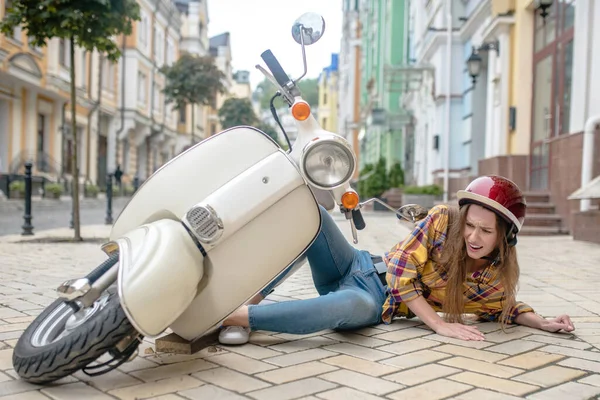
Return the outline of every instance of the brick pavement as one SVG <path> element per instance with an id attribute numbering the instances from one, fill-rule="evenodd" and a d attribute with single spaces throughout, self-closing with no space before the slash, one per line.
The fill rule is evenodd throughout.
<path id="1" fill-rule="evenodd" d="M 165 400 L 198 399 L 312 400 L 387 399 L 510 399 L 519 398 L 542 399 L 600 399 L 600 301 L 595 292 L 600 284 L 600 246 L 574 241 L 569 237 L 520 238 L 519 249 L 522 271 L 519 299 L 529 303 L 544 317 L 566 312 L 572 316 L 577 328 L 575 334 L 552 334 L 524 327 L 512 327 L 504 334 L 496 323 L 478 324 L 487 335 L 485 342 L 464 342 L 438 336 L 417 320 L 397 320 L 390 326 L 381 325 L 349 333 L 323 332 L 301 336 L 263 332 L 252 333 L 251 344 L 237 347 L 220 346 L 207 348 L 192 356 L 156 354 L 151 339 L 145 340 L 138 358 L 105 376 L 90 378 L 79 372 L 53 385 L 43 387 L 27 384 L 17 379 L 11 364 L 12 347 L 29 322 L 55 298 L 54 289 L 64 279 L 87 272 L 104 258 L 97 244 L 60 244 L 16 243 L 20 236 L 0 238 L 0 399 L 29 400 L 46 399 L 156 399 Z M 408 231 L 390 214 L 367 215 L 368 228 L 361 232 L 359 247 L 377 253 L 388 249 Z M 314 297 L 316 293 L 311 284 L 310 271 L 305 267 L 281 285 L 266 301 L 281 301 Z M 84 237 L 105 237 L 109 229 L 104 226 L 84 228 Z M 349 227 L 342 222 L 343 232 L 349 237 Z"/>

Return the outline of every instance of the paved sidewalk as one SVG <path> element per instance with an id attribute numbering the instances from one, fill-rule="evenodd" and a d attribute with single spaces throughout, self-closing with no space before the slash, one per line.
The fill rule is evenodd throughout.
<path id="1" fill-rule="evenodd" d="M 253 333 L 250 344 L 236 347 L 210 347 L 192 356 L 155 354 L 152 340 L 145 340 L 138 358 L 107 375 L 94 378 L 78 373 L 50 386 L 40 387 L 19 381 L 12 368 L 11 356 L 16 340 L 32 319 L 55 298 L 54 288 L 65 279 L 86 273 L 104 259 L 97 243 L 74 244 L 70 243 L 44 244 L 36 242 L 42 236 L 70 236 L 70 231 L 38 232 L 33 242 L 20 243 L 21 236 L 0 238 L 0 399 L 30 400 L 49 399 L 231 399 L 280 400 L 421 399 L 598 399 L 600 395 L 600 299 L 596 293 L 600 284 L 600 246 L 572 240 L 569 236 L 543 238 L 522 237 L 518 247 L 522 269 L 519 299 L 527 302 L 545 317 L 569 312 L 576 326 L 575 334 L 552 334 L 523 327 L 512 327 L 504 334 L 496 323 L 479 324 L 486 335 L 485 342 L 464 342 L 438 336 L 417 320 L 397 320 L 393 323 L 344 334 L 329 331 L 300 336 L 262 332 Z M 409 231 L 390 214 L 366 214 L 367 229 L 361 232 L 359 247 L 377 253 L 388 249 Z M 304 267 L 279 287 L 266 301 L 282 301 L 316 297 L 308 268 Z M 92 238 L 107 237 L 110 228 L 102 226 L 85 226 L 82 235 Z M 350 229 L 346 222 L 339 220 L 342 229 L 349 239 Z"/>

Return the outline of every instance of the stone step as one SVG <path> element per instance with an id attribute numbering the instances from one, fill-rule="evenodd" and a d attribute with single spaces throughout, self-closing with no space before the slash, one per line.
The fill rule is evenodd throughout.
<path id="1" fill-rule="evenodd" d="M 548 192 L 539 192 L 535 191 L 537 192 L 524 192 L 524 195 L 528 203 L 549 203 L 550 201 L 550 193 Z"/>
<path id="2" fill-rule="evenodd" d="M 538 203 L 532 202 L 527 204 L 527 215 L 544 214 L 554 214 L 555 210 L 555 205 L 551 203 Z"/>
<path id="3" fill-rule="evenodd" d="M 563 232 L 559 226 L 523 226 L 523 228 L 518 235 L 527 236 L 542 236 L 563 235 L 567 234 Z"/>
<path id="4" fill-rule="evenodd" d="M 539 226 L 537 227 L 561 226 L 562 219 L 560 215 L 554 214 L 528 214 L 525 221 L 525 226 Z"/>

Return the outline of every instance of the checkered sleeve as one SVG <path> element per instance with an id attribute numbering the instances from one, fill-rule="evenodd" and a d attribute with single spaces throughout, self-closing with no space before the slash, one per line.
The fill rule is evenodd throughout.
<path id="1" fill-rule="evenodd" d="M 521 314 L 529 312 L 534 312 L 533 308 L 525 303 L 521 302 L 516 302 L 516 304 L 511 308 L 507 322 L 509 324 L 514 324 L 517 317 Z M 499 321 L 502 311 L 501 309 L 497 309 L 493 310 L 489 309 L 483 309 L 475 313 L 479 319 L 484 321 L 495 322 Z"/>
<path id="2" fill-rule="evenodd" d="M 385 256 L 387 267 L 386 279 L 388 284 L 388 297 L 386 302 L 383 306 L 382 319 L 384 323 L 390 323 L 401 302 L 405 303 L 414 299 L 423 294 L 421 279 L 423 272 L 423 267 L 428 260 L 432 244 L 438 241 L 438 237 L 446 231 L 448 216 L 447 206 L 436 206 L 431 209 L 426 218 L 420 222 L 406 239 L 396 245 Z"/>

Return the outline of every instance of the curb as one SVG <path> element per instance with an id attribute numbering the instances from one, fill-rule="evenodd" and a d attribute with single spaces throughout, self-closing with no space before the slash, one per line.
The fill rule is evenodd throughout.
<path id="1" fill-rule="evenodd" d="M 42 244 L 61 243 L 86 244 L 91 242 L 96 243 L 108 241 L 112 227 L 109 225 L 82 225 L 81 230 L 82 242 L 69 241 L 73 238 L 73 230 L 69 228 L 59 228 L 36 231 L 34 229 L 34 235 L 30 236 L 23 236 L 19 234 L 15 234 L 0 236 L 0 243 L 38 243 Z"/>

